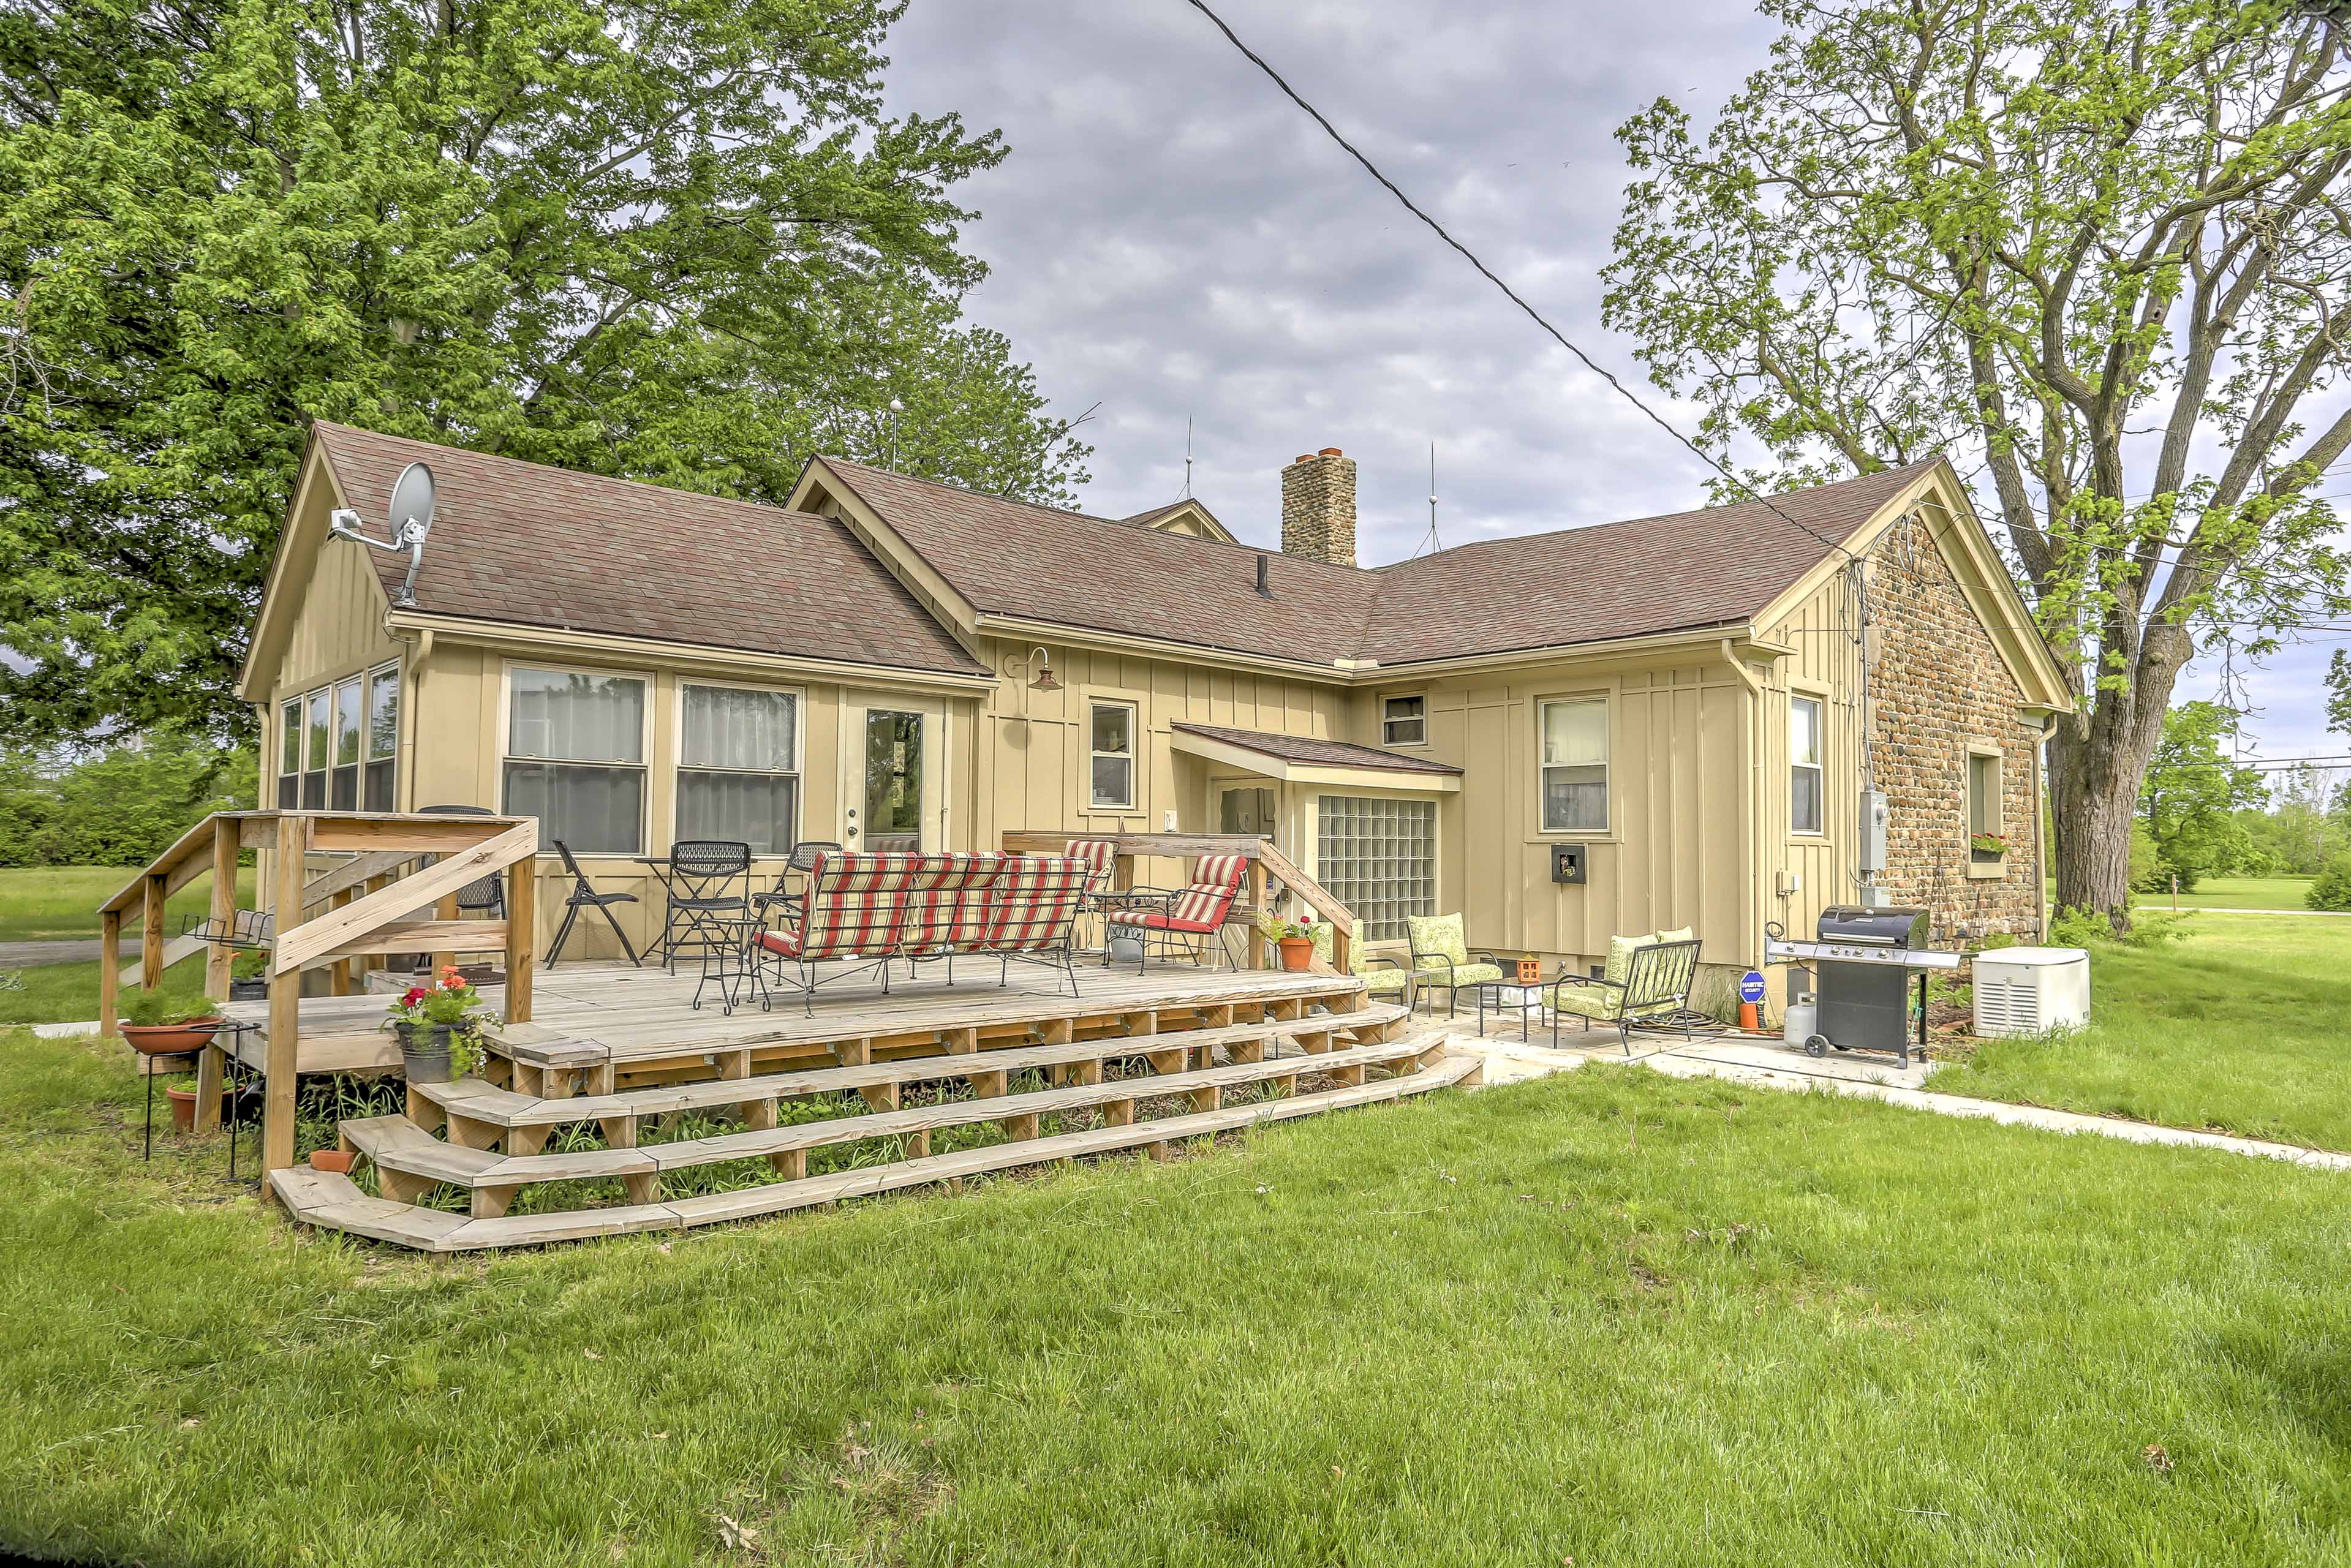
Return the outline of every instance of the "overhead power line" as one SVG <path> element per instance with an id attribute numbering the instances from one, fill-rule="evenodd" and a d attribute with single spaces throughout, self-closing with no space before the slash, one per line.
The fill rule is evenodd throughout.
<path id="1" fill-rule="evenodd" d="M 1231 44 L 1419 221 L 1464 258 L 1536 325 L 1660 429 L 1731 484 L 1782 520 L 1857 562 L 1858 559 L 1844 544 L 1792 517 L 1647 405 L 1616 376 L 1582 350 L 1446 227 L 1416 203 L 1261 56 L 1244 42 L 1205 0 L 1188 0 Z"/>

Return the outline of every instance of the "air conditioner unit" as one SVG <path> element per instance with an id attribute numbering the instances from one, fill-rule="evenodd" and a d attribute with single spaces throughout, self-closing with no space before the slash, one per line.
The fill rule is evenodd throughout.
<path id="1" fill-rule="evenodd" d="M 2090 1009 L 2089 956 L 2085 949 L 2065 947 L 2014 947 L 1980 952 L 1973 957 L 1973 1034 L 1991 1038 L 2035 1034 L 2053 1029 L 2086 1022 Z"/>

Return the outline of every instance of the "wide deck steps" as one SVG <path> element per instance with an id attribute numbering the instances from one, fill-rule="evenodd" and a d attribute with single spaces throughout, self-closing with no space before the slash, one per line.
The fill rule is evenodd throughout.
<path id="1" fill-rule="evenodd" d="M 1457 1056 L 1408 1073 L 1307 1094 L 912 1159 L 730 1191 L 628 1206 L 493 1218 L 466 1217 L 367 1196 L 345 1176 L 296 1167 L 270 1172 L 271 1190 L 296 1218 L 307 1223 L 436 1253 L 530 1245 L 649 1230 L 674 1230 L 763 1216 L 1026 1166 L 1151 1146 L 1325 1112 L 1403 1098 L 1470 1081 L 1480 1068 L 1479 1059 Z M 1284 1068 L 1320 1071 L 1325 1058 L 1284 1060 Z M 1155 1094 L 1159 1080 L 1137 1080 L 1137 1092 Z"/>
<path id="2" fill-rule="evenodd" d="M 1190 1071 L 974 1099 L 645 1145 L 530 1155 L 501 1155 L 444 1142 L 402 1115 L 344 1121 L 342 1139 L 380 1170 L 478 1191 L 553 1181 L 637 1177 L 739 1159 L 793 1155 L 832 1145 L 922 1134 L 951 1126 L 1028 1118 L 1101 1106 L 1122 1108 L 1131 1121 L 1135 1100 L 1179 1095 L 1192 1099 L 1196 1109 L 1211 1109 L 1224 1090 L 1312 1072 L 1350 1081 L 1369 1068 L 1395 1069 L 1400 1062 L 1416 1062 L 1429 1043 L 1418 1040 L 1354 1046 L 1337 1051 Z"/>
<path id="3" fill-rule="evenodd" d="M 869 1100 L 891 1099 L 904 1086 L 957 1077 L 985 1076 L 993 1081 L 1013 1072 L 1076 1065 L 1112 1058 L 1142 1057 L 1172 1060 L 1174 1053 L 1309 1037 L 1384 1032 L 1410 1018 L 1400 1004 L 1380 1004 L 1349 1011 L 1168 1032 L 929 1054 L 866 1064 L 707 1080 L 603 1094 L 539 1097 L 505 1090 L 476 1078 L 410 1085 L 410 1119 L 430 1124 L 445 1117 L 452 1142 L 485 1148 L 515 1130 L 531 1130 L 540 1137 L 551 1126 L 587 1120 L 613 1124 L 652 1115 L 828 1093 L 876 1091 Z"/>

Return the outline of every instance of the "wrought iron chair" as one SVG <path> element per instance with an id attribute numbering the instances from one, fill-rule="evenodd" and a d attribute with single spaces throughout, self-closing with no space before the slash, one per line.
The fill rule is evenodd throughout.
<path id="1" fill-rule="evenodd" d="M 1251 857 L 1242 854 L 1201 855 L 1195 863 L 1192 883 L 1182 889 L 1135 888 L 1107 895 L 1105 917 L 1113 936 L 1133 937 L 1138 944 L 1138 974 L 1147 964 L 1152 945 L 1157 943 L 1162 959 L 1181 951 L 1197 964 L 1213 965 L 1215 956 L 1221 952 L 1229 968 L 1238 967 L 1223 941 L 1223 925 L 1247 876 Z M 1104 943 L 1104 964 L 1111 962 L 1110 942 Z"/>
<path id="2" fill-rule="evenodd" d="M 1714 1027 L 1716 1019 L 1687 1008 L 1701 945 L 1698 939 L 1660 942 L 1643 939 L 1630 947 L 1621 975 L 1593 977 L 1562 972 L 1546 988 L 1552 993 L 1553 1047 L 1559 1045 L 1559 1015 L 1572 1012 L 1580 1018 L 1587 1033 L 1595 1020 L 1615 1024 L 1625 1053 L 1629 1057 L 1632 1030 L 1680 1030 L 1688 1040 L 1698 1026 Z"/>
<path id="3" fill-rule="evenodd" d="M 744 939 L 738 923 L 751 918 L 750 873 L 751 852 L 747 841 L 683 840 L 673 844 L 668 865 L 668 889 L 663 944 L 664 967 L 674 970 L 677 949 L 689 946 L 707 951 L 712 946 L 739 946 Z"/>
<path id="4" fill-rule="evenodd" d="M 763 921 L 775 914 L 789 921 L 797 919 L 805 897 L 805 879 L 812 874 L 819 856 L 826 853 L 838 854 L 845 852 L 843 844 L 823 841 L 801 841 L 794 844 L 787 864 L 772 888 L 754 894 L 752 900 Z M 803 879 L 801 890 L 794 891 L 790 884 L 795 875 Z"/>
<path id="5" fill-rule="evenodd" d="M 597 892 L 564 841 L 551 841 L 568 874 L 573 878 L 573 888 L 566 901 L 566 915 L 541 965 L 551 968 L 558 961 L 582 908 L 593 908 L 604 917 L 623 951 L 640 968 L 643 961 L 611 913 L 612 904 L 638 903 L 635 894 Z"/>

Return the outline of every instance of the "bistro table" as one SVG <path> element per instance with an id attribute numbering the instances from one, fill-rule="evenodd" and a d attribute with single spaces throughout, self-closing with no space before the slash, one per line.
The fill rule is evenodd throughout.
<path id="1" fill-rule="evenodd" d="M 1482 1039 L 1486 1034 L 1486 1016 L 1489 993 L 1498 1012 L 1517 1011 L 1520 1019 L 1522 1041 L 1530 1040 L 1531 1016 L 1541 1009 L 1541 985 L 1524 985 L 1513 977 L 1478 981 L 1471 988 L 1477 992 L 1479 1002 L 1478 1034 Z M 1521 999 L 1512 1002 L 1505 993 L 1519 993 Z"/>
<path id="2" fill-rule="evenodd" d="M 656 944 L 647 946 L 647 954 L 658 946 L 664 968 L 672 968 L 679 947 L 698 943 L 697 932 L 706 936 L 718 934 L 716 929 L 703 934 L 702 929 L 714 911 L 696 906 L 695 900 L 701 896 L 689 873 L 680 874 L 675 871 L 672 856 L 644 856 L 633 857 L 651 871 L 664 887 L 664 927 Z M 747 913 L 753 905 L 753 898 L 747 897 L 739 904 Z"/>

